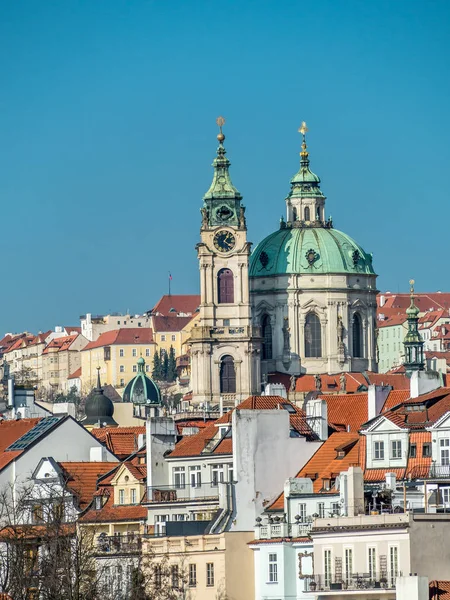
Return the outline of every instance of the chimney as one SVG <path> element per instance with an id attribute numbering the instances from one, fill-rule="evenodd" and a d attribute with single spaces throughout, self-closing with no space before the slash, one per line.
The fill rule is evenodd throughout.
<path id="1" fill-rule="evenodd" d="M 391 386 L 383 386 L 369 385 L 368 390 L 368 421 L 374 418 L 380 414 L 384 404 L 391 390 Z"/>
<path id="2" fill-rule="evenodd" d="M 379 306 L 382 307 L 383 307 L 386 301 L 386 299 L 384 295 L 380 295 L 379 300 Z"/>
<path id="3" fill-rule="evenodd" d="M 391 472 L 389 472 L 385 474 L 385 478 L 386 484 L 387 489 L 394 491 L 396 490 L 396 474 Z"/>
<path id="4" fill-rule="evenodd" d="M 341 514 L 346 516 L 353 517 L 364 513 L 364 491 L 363 472 L 360 467 L 350 467 L 347 472 L 341 473 L 340 478 L 340 486 L 339 484 L 341 507 Z"/>
<path id="5" fill-rule="evenodd" d="M 429 587 L 428 577 L 413 575 L 407 576 L 400 576 L 396 578 L 396 600 L 428 600 L 430 592 Z"/>
<path id="6" fill-rule="evenodd" d="M 308 424 L 315 432 L 318 436 L 320 440 L 325 441 L 328 437 L 328 429 L 327 406 L 326 401 L 319 398 L 315 398 L 307 401 L 306 404 L 306 419 Z"/>
<path id="7" fill-rule="evenodd" d="M 434 371 L 413 371 L 410 381 L 410 394 L 411 398 L 416 398 L 421 395 L 431 392 L 441 387 L 442 383 L 440 374 Z"/>

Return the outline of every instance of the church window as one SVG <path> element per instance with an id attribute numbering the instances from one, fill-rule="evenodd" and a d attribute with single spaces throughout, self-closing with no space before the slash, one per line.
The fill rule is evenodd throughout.
<path id="1" fill-rule="evenodd" d="M 297 210 L 295 207 L 292 209 L 292 213 L 293 221 L 296 221 L 297 219 Z"/>
<path id="2" fill-rule="evenodd" d="M 309 207 L 305 207 L 304 214 L 304 220 L 306 221 L 310 221 L 310 209 Z"/>
<path id="3" fill-rule="evenodd" d="M 272 359 L 272 328 L 269 315 L 264 315 L 262 319 L 262 331 L 263 345 L 262 349 L 263 359 Z"/>
<path id="4" fill-rule="evenodd" d="M 232 271 L 229 269 L 221 269 L 218 273 L 217 277 L 218 283 L 218 303 L 234 303 L 234 280 Z"/>
<path id="5" fill-rule="evenodd" d="M 363 345 L 362 324 L 361 317 L 358 312 L 353 315 L 352 325 L 353 357 L 363 357 Z"/>
<path id="6" fill-rule="evenodd" d="M 317 207 L 316 210 L 316 220 L 320 221 L 321 219 L 321 214 L 320 207 Z"/>
<path id="7" fill-rule="evenodd" d="M 321 338 L 321 325 L 318 316 L 314 313 L 309 313 L 306 318 L 305 323 L 305 357 L 322 357 Z"/>
<path id="8" fill-rule="evenodd" d="M 236 377 L 234 363 L 232 356 L 227 355 L 222 358 L 220 369 L 220 393 L 236 393 Z"/>

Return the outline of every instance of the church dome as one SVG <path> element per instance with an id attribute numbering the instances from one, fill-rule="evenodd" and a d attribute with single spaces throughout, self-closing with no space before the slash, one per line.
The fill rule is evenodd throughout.
<path id="1" fill-rule="evenodd" d="M 154 381 L 145 374 L 145 362 L 144 358 L 140 357 L 137 362 L 138 368 L 138 374 L 132 379 L 131 379 L 125 388 L 123 395 L 123 402 L 130 402 L 134 404 L 157 405 L 161 405 L 161 396 L 159 388 Z"/>
<path id="2" fill-rule="evenodd" d="M 98 374 L 98 381 L 97 386 L 86 400 L 85 409 L 86 417 L 83 422 L 83 425 L 96 425 L 100 422 L 100 426 L 118 426 L 117 422 L 113 419 L 114 409 L 113 402 L 108 397 L 104 395 L 104 391 L 100 383 L 100 377 Z"/>
<path id="3" fill-rule="evenodd" d="M 282 228 L 268 236 L 256 246 L 250 258 L 249 277 L 264 277 L 295 274 L 357 274 L 374 275 L 371 255 L 366 253 L 351 237 L 342 232 L 330 227 L 292 227 L 282 222 Z"/>

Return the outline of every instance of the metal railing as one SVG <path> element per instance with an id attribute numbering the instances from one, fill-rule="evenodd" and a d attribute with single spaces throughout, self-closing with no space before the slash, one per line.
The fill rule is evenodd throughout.
<path id="1" fill-rule="evenodd" d="M 139 553 L 142 548 L 142 540 L 140 535 L 127 534 L 123 535 L 118 535 L 112 536 L 100 535 L 97 540 L 97 551 L 102 554 L 122 554 L 120 553 L 128 554 Z"/>
<path id="2" fill-rule="evenodd" d="M 308 579 L 308 591 L 315 591 L 352 590 L 379 589 L 395 589 L 396 577 L 402 574 L 399 572 L 379 572 L 377 573 L 353 573 L 350 575 L 342 574 L 338 575 L 334 574 L 317 574 L 311 575 Z"/>
<path id="3" fill-rule="evenodd" d="M 203 483 L 193 485 L 187 482 L 183 484 L 168 486 L 161 486 L 147 487 L 147 503 L 169 503 L 192 501 L 219 500 L 219 485 L 214 482 Z"/>

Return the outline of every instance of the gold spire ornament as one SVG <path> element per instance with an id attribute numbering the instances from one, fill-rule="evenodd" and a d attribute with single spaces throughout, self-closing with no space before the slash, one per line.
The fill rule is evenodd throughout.
<path id="1" fill-rule="evenodd" d="M 302 150 L 300 154 L 301 158 L 307 158 L 308 156 L 306 141 L 306 133 L 308 132 L 308 128 L 305 121 L 304 120 L 301 124 L 300 129 L 299 127 L 298 132 L 302 134 Z"/>
<path id="2" fill-rule="evenodd" d="M 410 293 L 412 297 L 414 294 L 414 287 L 415 281 L 416 280 L 412 279 L 409 281 L 410 287 Z"/>
<path id="3" fill-rule="evenodd" d="M 222 131 L 222 128 L 225 123 L 225 118 L 221 116 L 219 116 L 216 120 L 216 124 L 218 125 L 220 132 L 217 136 L 218 141 L 222 144 L 225 139 L 225 136 Z"/>

